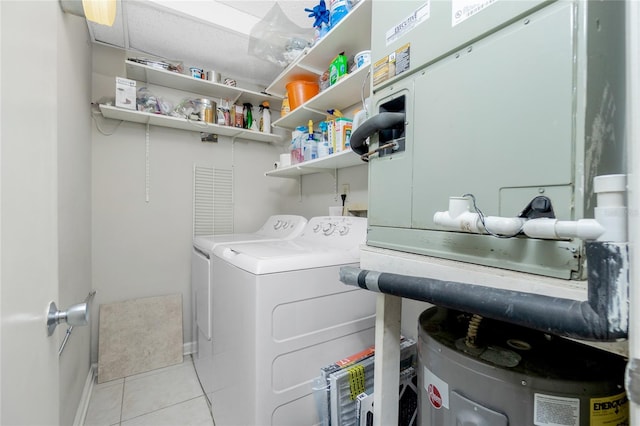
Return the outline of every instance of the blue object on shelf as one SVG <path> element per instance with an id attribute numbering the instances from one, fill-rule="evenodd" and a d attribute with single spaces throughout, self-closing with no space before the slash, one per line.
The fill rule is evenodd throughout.
<path id="1" fill-rule="evenodd" d="M 334 27 L 337 23 L 347 15 L 351 9 L 352 5 L 351 0 L 332 0 L 330 4 L 330 28 Z"/>
<path id="2" fill-rule="evenodd" d="M 323 25 L 328 28 L 330 20 L 330 13 L 328 9 L 327 11 L 326 5 L 324 0 L 320 0 L 320 3 L 312 9 L 307 8 L 303 9 L 307 12 L 310 12 L 309 17 L 315 18 L 314 22 L 313 27 L 317 28 L 322 29 Z"/>

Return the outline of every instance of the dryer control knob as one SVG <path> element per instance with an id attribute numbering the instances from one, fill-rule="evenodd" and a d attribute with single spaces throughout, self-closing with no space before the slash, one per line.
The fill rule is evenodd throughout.
<path id="1" fill-rule="evenodd" d="M 281 220 L 277 220 L 277 221 L 274 225 L 274 229 L 277 230 L 281 227 L 282 227 L 282 222 Z"/>
<path id="2" fill-rule="evenodd" d="M 339 233 L 342 237 L 343 236 L 348 234 L 350 230 L 349 226 L 345 225 L 344 225 L 339 229 Z"/>
<path id="3" fill-rule="evenodd" d="M 319 232 L 321 228 L 321 224 L 317 224 L 313 227 L 313 231 L 316 233 Z"/>
<path id="4" fill-rule="evenodd" d="M 283 225 L 283 229 L 287 229 L 289 226 L 289 222 L 284 222 Z"/>

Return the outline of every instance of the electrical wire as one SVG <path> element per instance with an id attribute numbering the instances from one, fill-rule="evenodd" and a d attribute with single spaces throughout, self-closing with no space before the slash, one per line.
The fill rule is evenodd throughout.
<path id="1" fill-rule="evenodd" d="M 347 195 L 348 194 L 344 193 L 342 195 L 341 193 L 342 205 L 342 214 L 344 217 L 345 213 L 345 203 Z"/>
<path id="2" fill-rule="evenodd" d="M 511 235 L 500 235 L 493 232 L 487 228 L 485 220 L 485 216 L 484 214 L 477 205 L 475 196 L 471 193 L 467 193 L 462 196 L 465 197 L 470 197 L 473 203 L 473 207 L 475 211 L 478 215 L 481 222 L 486 232 L 490 235 L 494 237 L 503 239 L 512 238 L 517 236 L 523 231 L 523 226 L 520 227 L 517 232 Z"/>
<path id="3" fill-rule="evenodd" d="M 366 84 L 369 79 L 371 72 L 371 67 L 370 65 L 366 76 L 363 82 L 361 89 L 361 100 L 363 107 L 364 112 L 365 110 L 365 117 L 369 118 L 369 112 L 367 109 L 367 107 L 365 99 L 365 90 Z"/>
<path id="4" fill-rule="evenodd" d="M 102 114 L 94 108 L 92 108 L 91 115 L 96 125 L 97 130 L 102 134 L 106 136 L 112 136 L 123 122 L 123 120 L 119 120 L 117 124 L 110 133 L 108 133 L 102 130 L 98 121 L 96 117 L 98 115 L 102 116 Z M 96 107 L 96 104 L 92 103 L 92 106 Z"/>

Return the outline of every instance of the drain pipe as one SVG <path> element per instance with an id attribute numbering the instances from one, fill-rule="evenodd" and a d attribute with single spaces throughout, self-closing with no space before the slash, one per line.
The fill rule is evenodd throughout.
<path id="1" fill-rule="evenodd" d="M 343 283 L 378 292 L 426 302 L 436 305 L 477 314 L 497 320 L 509 322 L 555 335 L 593 341 L 613 341 L 627 337 L 628 323 L 628 283 L 629 263 L 626 243 L 588 242 L 586 246 L 588 269 L 588 301 L 581 301 L 449 281 L 365 270 L 346 266 L 340 269 L 340 279 Z"/>

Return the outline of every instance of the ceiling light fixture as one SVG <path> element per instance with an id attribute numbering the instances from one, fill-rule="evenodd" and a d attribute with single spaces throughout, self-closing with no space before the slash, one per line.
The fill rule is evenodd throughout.
<path id="1" fill-rule="evenodd" d="M 64 12 L 83 17 L 90 21 L 103 25 L 112 26 L 115 20 L 116 14 L 116 0 L 60 0 L 61 6 Z"/>

